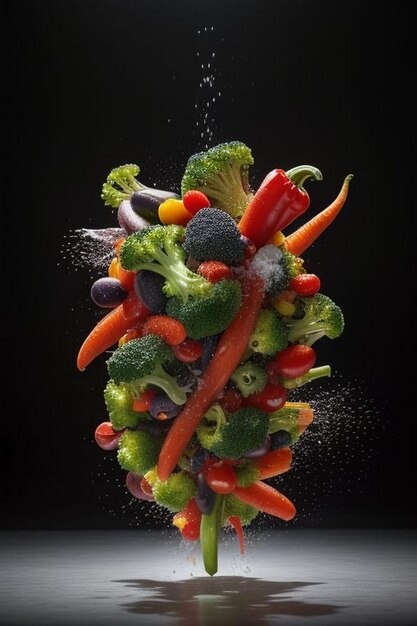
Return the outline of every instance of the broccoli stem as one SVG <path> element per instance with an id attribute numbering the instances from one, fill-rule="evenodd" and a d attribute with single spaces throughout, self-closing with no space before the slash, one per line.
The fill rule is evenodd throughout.
<path id="1" fill-rule="evenodd" d="M 222 519 L 223 517 L 224 497 L 218 493 L 215 498 L 213 509 L 209 515 L 202 514 L 200 529 L 200 539 L 204 566 L 207 573 L 212 576 L 217 572 L 218 566 L 218 537 Z"/>
<path id="2" fill-rule="evenodd" d="M 129 197 L 136 191 L 142 190 L 148 188 L 137 180 L 131 173 L 128 177 L 128 184 L 126 184 L 122 176 L 114 176 L 114 178 L 117 183 L 121 188 Z"/>
<path id="3" fill-rule="evenodd" d="M 157 365 L 157 367 L 153 370 L 152 374 L 144 376 L 140 380 L 140 385 L 155 385 L 161 388 L 175 404 L 181 405 L 186 403 L 187 397 L 185 391 L 180 388 L 176 379 L 165 372 L 161 365 Z"/>
<path id="4" fill-rule="evenodd" d="M 300 377 L 293 379 L 282 379 L 281 383 L 285 388 L 290 389 L 296 388 L 301 386 L 313 380 L 323 377 L 331 377 L 331 366 L 327 365 L 322 366 L 310 369 L 307 373 Z"/>
<path id="5" fill-rule="evenodd" d="M 313 339 L 313 342 L 325 335 L 325 331 L 326 329 L 324 325 L 321 325 L 319 321 L 313 322 L 304 318 L 292 324 L 291 325 L 288 337 L 289 342 L 294 342 L 304 337 L 308 337 L 312 335 L 320 335 Z"/>
<path id="6" fill-rule="evenodd" d="M 211 188 L 210 184 L 201 185 L 201 189 L 207 195 L 216 199 L 221 195 L 228 208 L 228 213 L 234 218 L 242 214 L 248 203 L 248 198 L 243 187 L 240 166 L 236 164 L 216 174 L 215 186 Z"/>
<path id="7" fill-rule="evenodd" d="M 169 282 L 171 291 L 169 295 L 181 297 L 184 302 L 187 301 L 190 292 L 193 292 L 193 283 L 197 284 L 201 290 L 201 285 L 204 281 L 203 277 L 195 274 L 187 268 L 176 245 L 171 245 L 165 244 L 168 254 L 159 249 L 153 250 L 153 255 L 159 263 L 142 263 L 136 267 L 137 271 L 144 270 L 152 271 L 161 275 Z M 207 281 L 207 290 L 211 289 L 211 284 Z"/>

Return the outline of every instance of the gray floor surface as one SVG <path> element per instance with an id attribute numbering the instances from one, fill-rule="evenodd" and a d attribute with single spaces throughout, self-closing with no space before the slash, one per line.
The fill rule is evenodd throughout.
<path id="1" fill-rule="evenodd" d="M 197 545 L 180 543 L 178 536 L 159 532 L 129 531 L 0 532 L 0 625 L 26 626 L 141 625 L 204 626 L 217 625 L 256 626 L 347 625 L 410 626 L 417 623 L 417 530 L 285 530 L 251 535 L 246 557 L 242 558 L 232 537 L 223 540 L 220 547 L 219 573 L 213 579 L 204 574 Z"/>

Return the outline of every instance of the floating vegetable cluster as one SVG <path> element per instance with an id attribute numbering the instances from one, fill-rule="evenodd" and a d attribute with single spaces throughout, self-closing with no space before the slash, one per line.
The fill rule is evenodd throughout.
<path id="1" fill-rule="evenodd" d="M 181 195 L 147 187 L 137 181 L 139 167 L 127 164 L 111 171 L 101 193 L 105 204 L 118 209 L 118 221 L 125 235 L 115 244 L 115 254 L 106 277 L 97 280 L 90 291 L 93 301 L 100 307 L 111 309 L 87 337 L 78 354 L 78 369 L 83 370 L 99 355 L 118 343 L 107 363 L 109 378 L 104 394 L 109 420 L 96 427 L 95 440 L 105 450 L 117 449 L 118 461 L 127 474 L 126 487 L 134 497 L 155 502 L 173 512 L 173 522 L 187 541 L 200 540 L 206 572 L 216 574 L 219 529 L 230 524 L 235 529 L 244 552 L 243 530 L 261 511 L 288 521 L 296 515 L 294 504 L 264 481 L 290 470 L 292 458 L 291 448 L 314 418 L 310 404 L 289 401 L 289 390 L 331 373 L 328 365 L 316 366 L 315 342 L 322 337 L 335 338 L 342 334 L 344 322 L 340 308 L 320 291 L 320 278 L 305 271 L 301 255 L 334 219 L 345 202 L 351 176 L 347 177 L 334 203 L 286 238 L 281 231 L 309 207 L 309 197 L 302 185 L 309 178 L 321 180 L 321 173 L 312 166 L 300 166 L 287 172 L 277 169 L 268 174 L 254 195 L 250 190 L 248 172 L 253 160 L 250 149 L 240 142 L 229 142 L 190 157 L 181 184 Z"/>

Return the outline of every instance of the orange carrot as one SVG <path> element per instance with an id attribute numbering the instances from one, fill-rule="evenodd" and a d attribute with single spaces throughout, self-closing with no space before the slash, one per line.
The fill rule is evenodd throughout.
<path id="1" fill-rule="evenodd" d="M 286 521 L 291 520 L 296 514 L 296 510 L 291 501 L 282 494 L 269 485 L 259 481 L 246 488 L 239 487 L 232 493 L 235 497 L 261 511 L 280 518 Z"/>
<path id="2" fill-rule="evenodd" d="M 160 453 L 157 472 L 161 481 L 166 480 L 175 467 L 183 451 L 186 447 L 199 423 L 207 410 L 225 386 L 233 372 L 239 363 L 246 348 L 264 297 L 265 289 L 264 281 L 252 272 L 248 272 L 242 280 L 243 298 L 239 312 L 220 338 L 215 352 L 201 379 L 197 388 L 189 398 L 183 410 L 175 420 L 167 435 Z"/>
<path id="3" fill-rule="evenodd" d="M 286 247 L 288 251 L 297 256 L 301 255 L 307 248 L 311 246 L 314 242 L 326 229 L 336 217 L 342 208 L 347 198 L 349 185 L 350 181 L 354 175 L 348 175 L 345 179 L 341 189 L 335 200 L 325 209 L 286 238 Z"/>
<path id="4" fill-rule="evenodd" d="M 256 459 L 253 459 L 254 464 L 260 472 L 259 480 L 267 479 L 282 474 L 290 469 L 292 458 L 292 452 L 290 448 L 286 447 L 277 450 L 273 450 L 266 453 L 262 456 Z"/>
<path id="5" fill-rule="evenodd" d="M 133 291 L 123 303 L 114 309 L 103 318 L 99 322 L 86 338 L 80 349 L 77 359 L 77 365 L 79 370 L 83 370 L 100 354 L 116 343 L 134 324 L 136 324 L 148 314 L 148 311 L 137 298 Z"/>

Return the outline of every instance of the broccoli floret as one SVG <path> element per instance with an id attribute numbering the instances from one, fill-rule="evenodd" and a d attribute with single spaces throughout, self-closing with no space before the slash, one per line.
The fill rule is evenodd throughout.
<path id="1" fill-rule="evenodd" d="M 220 430 L 222 426 L 226 424 L 226 417 L 222 407 L 218 404 L 213 404 L 205 414 L 203 419 L 197 427 L 197 437 L 199 442 L 203 448 L 208 449 L 214 444 L 220 441 Z"/>
<path id="2" fill-rule="evenodd" d="M 197 436 L 202 446 L 209 450 L 217 456 L 221 458 L 237 459 L 252 450 L 261 446 L 264 442 L 268 431 L 269 419 L 267 414 L 253 407 L 247 407 L 239 410 L 229 416 L 228 420 L 225 423 L 219 409 L 215 409 L 217 414 L 207 414 L 197 429 Z"/>
<path id="3" fill-rule="evenodd" d="M 135 177 L 139 174 L 140 170 L 139 166 L 132 164 L 126 164 L 112 169 L 107 178 L 107 182 L 103 184 L 101 197 L 104 201 L 106 205 L 114 208 L 118 208 L 121 202 L 128 199 L 136 191 L 147 189 L 147 187 L 140 183 Z"/>
<path id="4" fill-rule="evenodd" d="M 341 309 L 328 297 L 320 293 L 318 293 L 311 297 L 302 299 L 304 304 L 304 316 L 300 319 L 288 321 L 289 329 L 289 333 L 288 338 L 290 342 L 298 342 L 306 345 L 311 346 L 321 337 L 326 336 L 331 339 L 337 338 L 342 334 L 344 327 L 344 318 Z"/>
<path id="5" fill-rule="evenodd" d="M 266 294 L 270 297 L 276 297 L 288 288 L 290 280 L 302 271 L 302 259 L 293 255 L 284 248 L 280 248 L 272 244 L 268 244 L 260 248 L 253 258 L 251 266 L 255 271 L 263 277 L 266 285 Z"/>
<path id="6" fill-rule="evenodd" d="M 234 468 L 237 476 L 238 482 L 238 486 L 244 488 L 249 486 L 255 482 L 260 479 L 260 472 L 253 462 L 248 461 L 241 466 L 239 466 Z"/>
<path id="7" fill-rule="evenodd" d="M 260 392 L 265 388 L 268 378 L 265 369 L 259 365 L 249 360 L 235 370 L 230 378 L 235 384 L 239 390 L 242 396 L 246 398 L 251 395 Z"/>
<path id="8" fill-rule="evenodd" d="M 158 479 L 156 479 L 153 485 L 152 491 L 156 501 L 160 505 L 165 507 L 174 512 L 182 510 L 185 506 L 189 499 L 197 495 L 197 488 L 193 479 L 184 472 L 178 472 L 171 475 L 167 480 L 163 482 Z"/>
<path id="9" fill-rule="evenodd" d="M 284 430 L 290 433 L 292 445 L 299 439 L 299 429 L 298 425 L 299 409 L 290 407 L 284 407 L 274 412 L 269 414 L 269 420 L 268 433 L 271 434 L 280 430 Z"/>
<path id="10" fill-rule="evenodd" d="M 252 196 L 250 192 L 248 175 L 249 167 L 254 162 L 250 148 L 238 141 L 234 141 L 218 145 L 204 152 L 197 153 L 190 157 L 185 170 L 181 185 L 182 196 L 191 189 L 199 190 L 206 194 L 212 205 L 216 206 L 230 215 L 234 218 L 240 217 L 246 208 Z"/>
<path id="11" fill-rule="evenodd" d="M 211 291 L 212 284 L 203 277 L 191 271 L 185 264 L 186 254 L 181 244 L 184 234 L 184 227 L 176 225 L 158 225 L 148 227 L 127 237 L 120 250 L 120 261 L 123 268 L 132 271 L 149 270 L 162 275 L 166 280 L 163 290 L 167 296 L 176 296 L 181 297 L 183 301 L 187 301 L 189 297 L 200 297 Z"/>
<path id="12" fill-rule="evenodd" d="M 190 338 L 197 339 L 221 333 L 227 328 L 237 313 L 241 303 L 241 289 L 238 281 L 228 280 L 222 280 L 213 284 L 211 289 L 204 297 L 190 298 L 185 302 L 179 297 L 168 298 L 166 313 L 178 320 L 183 324 Z"/>
<path id="13" fill-rule="evenodd" d="M 175 378 L 166 373 L 163 367 L 164 363 L 168 362 L 174 358 L 170 349 L 159 336 L 150 334 L 138 339 L 130 341 L 117 349 L 110 358 L 107 364 L 110 377 L 117 383 L 126 383 L 133 392 L 140 393 L 149 385 L 154 385 L 163 389 L 173 402 L 180 405 L 185 403 L 187 398 L 185 392 L 178 384 Z"/>
<path id="14" fill-rule="evenodd" d="M 113 427 L 116 431 L 126 428 L 135 428 L 140 420 L 147 419 L 148 415 L 146 412 L 140 412 L 134 411 L 132 407 L 133 399 L 133 395 L 130 389 L 123 385 L 119 385 L 111 380 L 107 384 L 104 393 L 105 404 Z"/>
<path id="15" fill-rule="evenodd" d="M 183 246 L 190 256 L 200 261 L 216 260 L 232 266 L 237 265 L 244 257 L 245 244 L 242 238 L 234 220 L 226 213 L 216 208 L 209 208 L 199 211 L 189 222 L 185 230 L 185 237 Z"/>
<path id="16" fill-rule="evenodd" d="M 158 456 L 163 442 L 163 437 L 155 437 L 144 431 L 137 431 L 126 430 L 122 435 L 119 441 L 118 452 L 117 458 L 120 465 L 123 469 L 133 472 L 139 476 L 142 476 L 156 464 L 158 460 Z"/>
<path id="17" fill-rule="evenodd" d="M 288 343 L 288 327 L 275 310 L 271 309 L 261 309 L 258 316 L 254 330 L 249 340 L 248 347 L 255 352 L 267 355 L 273 355 L 287 347 Z"/>
<path id="18" fill-rule="evenodd" d="M 250 524 L 255 519 L 259 512 L 257 509 L 241 501 L 232 494 L 224 495 L 224 505 L 222 526 L 228 523 L 227 522 L 228 517 L 235 516 L 239 517 L 242 525 L 245 526 Z"/>

